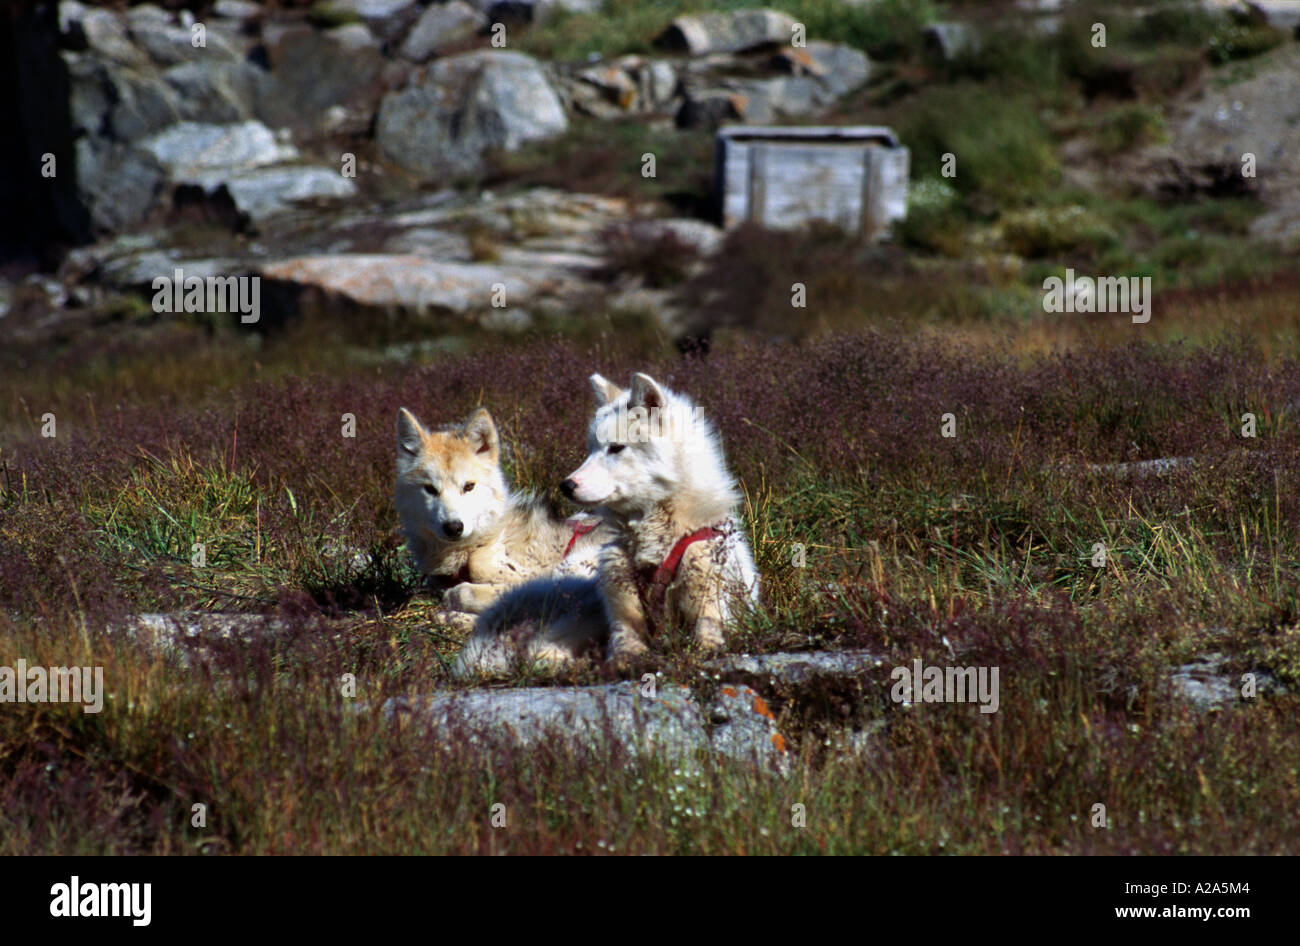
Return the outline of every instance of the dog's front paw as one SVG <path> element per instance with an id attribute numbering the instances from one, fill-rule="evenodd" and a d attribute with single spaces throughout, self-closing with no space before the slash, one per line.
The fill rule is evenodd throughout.
<path id="1" fill-rule="evenodd" d="M 470 582 L 462 582 L 447 590 L 444 597 L 445 606 L 453 611 L 475 614 L 481 613 L 486 607 L 485 598 L 490 597 L 482 593 L 483 586 L 477 585 Z"/>
<path id="2" fill-rule="evenodd" d="M 444 607 L 433 614 L 433 623 L 438 629 L 454 631 L 463 634 L 467 634 L 473 630 L 476 620 L 476 615 L 462 611 Z"/>
<path id="3" fill-rule="evenodd" d="M 610 636 L 607 648 L 607 660 L 619 669 L 626 669 L 634 666 L 649 654 L 649 649 L 639 635 L 628 629 L 614 630 Z"/>
<path id="4" fill-rule="evenodd" d="M 720 624 L 715 619 L 706 617 L 699 620 L 695 628 L 695 639 L 697 646 L 701 651 L 710 652 L 721 650 L 725 645 L 725 639 Z"/>

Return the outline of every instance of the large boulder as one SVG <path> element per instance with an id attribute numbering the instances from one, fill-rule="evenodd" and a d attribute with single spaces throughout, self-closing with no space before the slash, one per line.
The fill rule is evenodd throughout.
<path id="1" fill-rule="evenodd" d="M 422 81 L 384 97 L 377 117 L 375 136 L 381 152 L 396 164 L 427 179 L 442 179 L 481 171 L 484 152 L 490 149 L 514 150 L 524 144 L 562 134 L 568 127 L 562 104 L 537 61 L 523 54 L 503 51 L 477 51 L 435 61 Z"/>
<path id="2" fill-rule="evenodd" d="M 257 116 L 271 127 L 287 127 L 307 136 L 328 132 L 334 122 L 328 116 L 339 109 L 361 117 L 366 128 L 385 92 L 402 81 L 407 68 L 384 57 L 381 45 L 364 25 L 358 23 L 327 30 L 296 26 L 271 31 L 266 41 L 270 73 L 258 88 Z"/>
<path id="3" fill-rule="evenodd" d="M 655 41 L 662 48 L 691 55 L 740 52 L 768 46 L 786 45 L 792 41 L 795 20 L 787 14 L 769 9 L 748 9 L 730 12 L 684 15 L 674 20 Z"/>

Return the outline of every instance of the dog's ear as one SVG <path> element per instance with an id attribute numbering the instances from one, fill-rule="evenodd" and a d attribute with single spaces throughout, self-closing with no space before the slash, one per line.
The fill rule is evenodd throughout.
<path id="1" fill-rule="evenodd" d="M 463 437 L 474 446 L 477 453 L 489 455 L 494 460 L 499 456 L 499 435 L 493 419 L 487 409 L 480 407 L 474 411 L 466 422 Z"/>
<path id="2" fill-rule="evenodd" d="M 615 400 L 624 392 L 619 387 L 608 380 L 598 373 L 593 373 L 589 379 L 598 404 L 602 406 Z"/>
<path id="3" fill-rule="evenodd" d="M 404 452 L 412 456 L 418 455 L 425 435 L 424 430 L 419 420 L 407 409 L 403 407 L 399 409 L 397 420 L 397 444 L 399 452 Z"/>
<path id="4" fill-rule="evenodd" d="M 665 405 L 667 400 L 664 392 L 653 378 L 643 373 L 637 373 L 633 375 L 631 391 L 630 406 L 635 407 L 643 407 L 647 410 L 662 409 Z"/>

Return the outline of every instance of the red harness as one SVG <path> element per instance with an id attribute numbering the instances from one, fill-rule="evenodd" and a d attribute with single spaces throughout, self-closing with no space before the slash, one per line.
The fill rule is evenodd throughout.
<path id="1" fill-rule="evenodd" d="M 598 522 L 584 523 L 580 519 L 574 522 L 573 532 L 561 558 L 567 558 L 574 547 L 579 538 L 595 530 L 598 526 Z"/>
<path id="2" fill-rule="evenodd" d="M 695 542 L 709 540 L 724 536 L 725 532 L 715 527 L 705 527 L 683 536 L 676 542 L 663 562 L 651 572 L 648 566 L 640 570 L 638 574 L 643 600 L 648 605 L 658 606 L 669 584 L 674 580 L 687 549 Z"/>
<path id="3" fill-rule="evenodd" d="M 469 582 L 471 578 L 468 561 L 453 575 L 440 575 L 430 576 L 430 583 L 436 588 L 445 591 L 460 583 Z"/>
<path id="4" fill-rule="evenodd" d="M 445 591 L 460 583 L 472 581 L 468 561 L 453 575 L 447 575 L 431 576 L 431 581 L 435 587 Z M 563 554 L 562 558 L 567 558 L 574 547 L 579 538 L 595 530 L 599 523 L 595 522 L 585 523 L 579 520 L 574 523 L 573 532 Z"/>

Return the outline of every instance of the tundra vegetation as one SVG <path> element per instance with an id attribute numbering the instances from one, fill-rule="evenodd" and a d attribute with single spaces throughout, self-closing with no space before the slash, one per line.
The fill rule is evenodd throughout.
<path id="1" fill-rule="evenodd" d="M 0 360 L 0 662 L 104 667 L 104 711 L 63 704 L 0 705 L 0 853 L 788 853 L 1275 854 L 1300 852 L 1300 431 L 1300 287 L 1292 243 L 1261 240 L 1249 228 L 1263 210 L 1253 190 L 1158 194 L 1127 156 L 1164 138 L 1170 102 L 1296 45 L 1278 30 L 1161 2 L 1143 19 L 1080 1 L 1051 35 L 990 23 L 978 48 L 938 63 L 927 57 L 920 28 L 940 16 L 976 14 L 975 4 L 806 2 L 783 5 L 814 34 L 868 50 L 875 74 L 830 120 L 892 124 L 912 151 L 913 209 L 893 244 L 869 247 L 832 232 L 773 233 L 742 226 L 707 260 L 668 238 L 649 253 L 628 233 L 611 233 L 611 269 L 673 293 L 711 344 L 684 356 L 660 324 L 608 299 L 517 333 L 458 327 L 429 348 L 427 323 L 344 320 L 308 309 L 268 331 L 119 300 L 66 329 L 16 294 Z M 438 594 L 420 587 L 402 546 L 392 502 L 394 415 L 403 404 L 431 420 L 459 418 L 483 403 L 501 424 L 511 480 L 560 501 L 557 484 L 583 453 L 592 370 L 617 379 L 642 370 L 697 399 L 716 424 L 745 493 L 744 517 L 764 583 L 764 606 L 729 629 L 731 651 L 870 650 L 891 666 L 999 667 L 998 712 L 969 705 L 891 703 L 886 676 L 858 687 L 828 680 L 769 699 L 791 755 L 784 773 L 708 756 L 677 763 L 555 743 L 531 750 L 393 723 L 354 706 L 444 688 L 461 638 L 435 624 Z M 505 191 L 541 184 L 690 208 L 709 204 L 710 135 L 578 118 L 565 136 L 494 157 L 489 186 Z M 601 14 L 562 14 L 521 34 L 524 50 L 548 59 L 643 51 L 677 11 L 754 4 L 609 1 Z M 178 648 L 185 662 L 123 632 L 135 615 L 199 610 L 274 616 L 281 634 Z M 1043 311 L 1042 280 L 1065 271 L 1153 277 L 1153 317 Z M 1173 669 L 1212 651 L 1235 684 L 1247 672 L 1274 681 L 1255 697 L 1206 708 L 1178 691 Z M 683 636 L 653 642 L 661 678 L 706 692 L 719 685 Z M 640 154 L 666 145 L 690 161 L 660 160 L 661 177 L 640 177 Z M 1089 55 L 1087 24 L 1107 16 L 1111 57 Z M 585 664 L 561 679 L 574 684 L 612 680 L 614 670 Z M 1156 474 L 1125 463 L 1191 457 Z M 792 284 L 805 284 L 807 307 L 791 308 Z M 956 177 L 941 174 L 944 153 L 958 155 Z"/>

